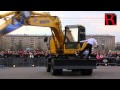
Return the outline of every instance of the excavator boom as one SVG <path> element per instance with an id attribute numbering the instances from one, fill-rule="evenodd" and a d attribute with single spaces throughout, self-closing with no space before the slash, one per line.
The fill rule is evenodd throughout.
<path id="1" fill-rule="evenodd" d="M 55 36 L 57 39 L 59 43 L 61 48 L 63 48 L 64 44 L 63 46 L 64 41 L 64 37 L 61 26 L 61 23 L 58 17 L 56 16 L 31 16 L 28 21 L 28 25 L 35 26 L 48 27 L 50 27 L 52 31 L 53 31 Z"/>
<path id="2" fill-rule="evenodd" d="M 59 17 L 55 16 L 51 16 L 50 13 L 38 13 L 31 11 L 12 11 L 14 12 L 10 12 L 3 15 L 1 15 L 0 14 L 1 18 L 5 18 L 10 15 L 15 14 L 12 17 L 0 26 L 0 36 L 2 36 L 11 32 L 23 26 L 24 25 L 38 26 L 45 27 L 50 27 L 51 29 L 51 30 L 56 38 L 58 43 L 56 49 L 57 47 L 57 51 L 59 49 L 60 52 L 63 52 L 64 46 L 64 36 L 62 30 L 61 23 L 59 19 Z"/>

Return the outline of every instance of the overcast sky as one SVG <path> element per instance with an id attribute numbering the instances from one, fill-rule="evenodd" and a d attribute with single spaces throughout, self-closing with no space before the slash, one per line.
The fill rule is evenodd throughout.
<path id="1" fill-rule="evenodd" d="M 116 42 L 119 41 L 120 43 L 120 11 L 36 11 L 39 12 L 50 12 L 50 14 L 54 16 L 58 16 L 60 18 L 62 26 L 63 31 L 64 30 L 64 26 L 67 25 L 74 25 L 79 24 L 85 26 L 86 30 L 86 34 L 88 35 L 89 34 L 104 34 L 116 36 Z M 38 34 L 43 35 L 50 35 L 51 33 L 49 28 L 43 27 L 26 26 L 24 26 L 10 33 L 11 34 L 31 34 L 40 35 Z M 111 26 L 105 26 L 105 22 L 104 17 L 105 19 L 105 13 L 115 13 L 117 16 L 117 25 Z M 0 14 L 6 13 L 8 11 L 0 11 Z M 0 20 L 0 25 L 3 21 L 4 20 Z"/>

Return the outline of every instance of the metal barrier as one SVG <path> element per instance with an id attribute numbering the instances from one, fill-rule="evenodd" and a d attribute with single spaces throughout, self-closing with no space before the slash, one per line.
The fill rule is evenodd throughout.
<path id="1" fill-rule="evenodd" d="M 120 60 L 116 60 L 116 58 L 115 57 L 111 57 L 109 58 L 105 58 L 102 60 L 98 60 L 97 63 L 98 66 L 102 65 L 103 66 L 119 66 L 120 64 Z"/>
<path id="2" fill-rule="evenodd" d="M 44 66 L 45 64 L 45 57 L 33 58 L 28 58 L 18 57 L 20 58 L 16 57 L 11 57 L 7 58 L 4 58 L 0 59 L 0 65 L 4 65 L 6 67 L 25 67 L 38 66 Z"/>
<path id="3" fill-rule="evenodd" d="M 45 66 L 45 57 L 34 58 L 30 58 L 16 57 L 9 57 L 7 58 L 0 58 L 0 68 L 7 67 L 25 67 L 40 66 Z M 108 61 L 106 63 L 105 60 L 99 61 L 97 61 L 97 65 L 100 66 L 100 65 L 104 66 L 108 65 L 107 66 L 109 65 L 110 66 L 120 66 L 120 61 L 116 61 L 116 59 L 114 58 L 107 58 Z"/>
<path id="4" fill-rule="evenodd" d="M 4 68 L 4 63 L 3 62 L 4 58 L 0 58 L 0 68 Z"/>
<path id="5" fill-rule="evenodd" d="M 5 65 L 0 65 L 0 69 L 1 67 L 3 70 L 4 66 Z"/>

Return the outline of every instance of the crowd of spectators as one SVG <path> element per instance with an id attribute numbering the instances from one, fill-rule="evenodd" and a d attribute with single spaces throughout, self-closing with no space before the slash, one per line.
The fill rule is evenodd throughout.
<path id="1" fill-rule="evenodd" d="M 106 59 L 108 62 L 109 63 L 120 63 L 120 52 L 110 52 L 106 53 L 100 52 L 94 52 L 93 51 L 92 56 L 96 58 L 98 63 L 103 63 L 105 61 L 102 61 Z"/>
<path id="2" fill-rule="evenodd" d="M 32 50 L 28 51 L 30 50 L 24 51 L 26 50 L 17 51 L 13 51 L 10 50 L 6 51 L 0 51 L 0 58 L 14 57 L 20 57 L 31 58 L 35 58 L 44 57 L 46 55 L 46 51 L 40 50 Z"/>
<path id="3" fill-rule="evenodd" d="M 47 51 L 39 50 L 28 50 L 14 51 L 9 50 L 7 51 L 0 51 L 0 58 L 14 57 L 18 57 L 31 58 L 36 58 L 48 56 L 46 55 L 48 54 Z M 107 59 L 109 63 L 114 63 L 112 62 L 116 63 L 120 63 L 120 52 L 110 52 L 106 53 L 100 52 L 92 52 L 92 55 L 91 56 L 95 58 L 96 58 L 98 63 L 102 63 L 104 59 Z"/>

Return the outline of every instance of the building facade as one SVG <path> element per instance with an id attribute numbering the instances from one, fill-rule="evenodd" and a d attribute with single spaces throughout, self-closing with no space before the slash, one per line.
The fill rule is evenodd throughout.
<path id="1" fill-rule="evenodd" d="M 46 50 L 47 49 L 47 45 L 49 42 L 49 37 L 51 36 L 47 36 L 48 37 L 48 41 L 46 42 L 44 42 L 44 38 L 45 36 L 41 36 L 31 35 L 27 36 L 29 35 L 6 35 L 0 38 L 0 47 L 1 45 L 0 50 L 4 49 L 3 50 L 11 49 L 12 50 L 19 50 L 29 48 L 35 49 L 39 49 Z"/>
<path id="2" fill-rule="evenodd" d="M 0 50 L 4 49 L 5 50 L 9 49 L 16 50 L 29 48 L 38 49 L 47 50 L 48 48 L 49 41 L 51 36 L 42 36 L 38 35 L 40 36 L 36 35 L 6 35 L 0 38 Z M 86 38 L 87 39 L 91 37 L 92 36 L 98 41 L 99 46 L 99 50 L 105 50 L 103 51 L 114 50 L 115 48 L 115 36 L 108 35 L 87 35 Z M 47 37 L 48 37 L 48 41 L 46 42 L 44 42 L 44 38 Z"/>

